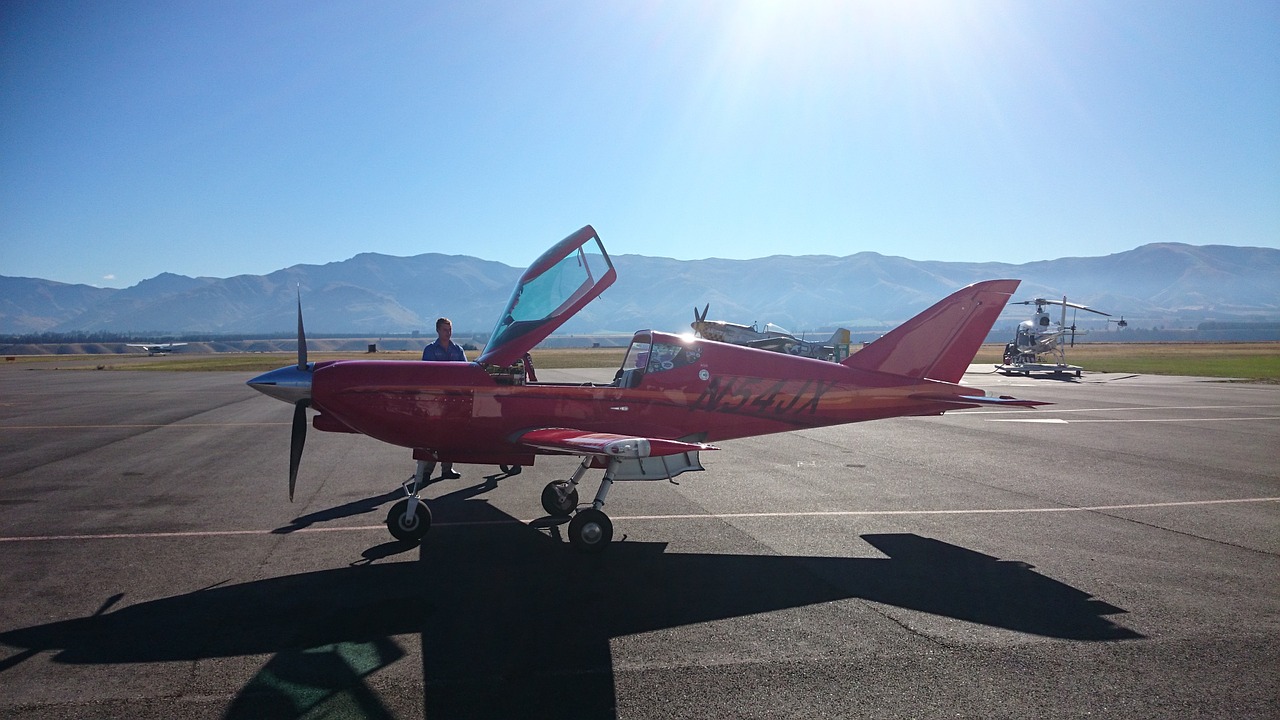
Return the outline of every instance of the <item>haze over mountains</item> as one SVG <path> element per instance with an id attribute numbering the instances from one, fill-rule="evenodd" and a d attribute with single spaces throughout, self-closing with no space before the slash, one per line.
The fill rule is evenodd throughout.
<path id="1" fill-rule="evenodd" d="M 984 279 L 1010 277 L 1024 280 L 1015 300 L 1063 296 L 1127 319 L 1133 327 L 1193 327 L 1202 322 L 1280 322 L 1280 249 L 1159 243 L 1104 257 L 1066 258 L 1022 264 L 933 262 L 863 252 L 845 257 L 781 255 L 751 260 L 710 259 L 687 261 L 627 254 L 612 256 L 619 275 L 617 283 L 562 328 L 563 333 L 629 333 L 642 328 L 686 330 L 696 307 L 711 303 L 710 318 L 744 322 L 772 322 L 797 332 L 843 327 L 890 328 L 959 287 Z M 296 288 L 300 286 L 309 334 L 358 333 L 377 336 L 416 331 L 431 334 L 436 316 L 449 315 L 460 333 L 488 334 L 522 269 L 468 256 L 430 254 L 402 257 L 365 253 L 337 263 L 292 266 L 263 276 L 245 275 L 228 278 L 189 277 L 165 273 L 125 289 L 109 289 L 0 275 L 0 334 L 79 332 L 293 334 L 295 325 Z M 1018 306 L 1005 310 L 1008 321 L 1025 319 L 1030 309 Z M 1080 326 L 1101 327 L 1106 320 L 1081 313 Z"/>

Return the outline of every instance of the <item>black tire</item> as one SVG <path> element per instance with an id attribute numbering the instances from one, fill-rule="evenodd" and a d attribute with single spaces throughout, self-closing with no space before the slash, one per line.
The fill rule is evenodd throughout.
<path id="1" fill-rule="evenodd" d="M 594 508 L 586 508 L 576 514 L 570 523 L 568 533 L 571 544 L 579 551 L 592 554 L 600 552 L 611 542 L 613 531 L 612 523 L 606 514 Z"/>
<path id="2" fill-rule="evenodd" d="M 430 509 L 425 503 L 419 501 L 411 524 L 407 522 L 405 515 L 408 507 L 409 499 L 405 498 L 394 504 L 388 513 L 386 523 L 391 535 L 398 540 L 405 542 L 418 542 L 426 535 L 430 528 L 432 520 Z"/>
<path id="3" fill-rule="evenodd" d="M 512 476 L 520 474 L 522 470 L 522 466 L 518 465 L 499 465 L 500 469 L 505 475 Z"/>
<path id="4" fill-rule="evenodd" d="M 561 480 L 552 482 L 545 486 L 541 496 L 541 501 L 543 508 L 550 516 L 560 518 L 569 517 L 577 507 L 579 501 L 577 489 L 573 488 L 562 501 L 556 487 L 568 485 L 568 481 Z"/>

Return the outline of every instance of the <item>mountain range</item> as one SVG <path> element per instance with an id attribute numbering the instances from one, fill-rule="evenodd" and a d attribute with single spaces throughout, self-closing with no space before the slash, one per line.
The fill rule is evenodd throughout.
<path id="1" fill-rule="evenodd" d="M 1280 249 L 1157 243 L 1102 257 L 1072 257 L 1021 264 L 920 261 L 868 252 L 843 257 L 778 255 L 750 260 L 705 259 L 688 261 L 626 254 L 612 257 L 619 274 L 616 284 L 561 328 L 563 333 L 630 333 L 640 328 L 687 330 L 694 308 L 710 304 L 710 318 L 746 323 L 771 322 L 798 332 L 846 327 L 868 329 L 892 327 L 956 289 L 979 280 L 1009 277 L 1023 280 L 1015 300 L 1064 297 L 1126 319 L 1134 327 L 1193 327 L 1200 322 L 1275 322 L 1280 320 Z M 296 326 L 296 288 L 300 288 L 309 334 L 338 333 L 377 336 L 418 331 L 431 336 L 436 316 L 449 316 L 460 334 L 487 335 L 523 269 L 473 257 L 430 253 L 404 258 L 365 252 L 347 260 L 320 265 L 297 265 L 267 274 L 217 278 L 164 273 L 124 289 L 109 289 L 30 278 L 0 276 L 0 334 L 121 332 L 145 334 L 211 333 L 292 335 Z M 1003 316 L 1012 322 L 1030 316 L 1031 308 L 1010 307 Z M 1080 325 L 1104 326 L 1106 319 L 1082 313 Z"/>

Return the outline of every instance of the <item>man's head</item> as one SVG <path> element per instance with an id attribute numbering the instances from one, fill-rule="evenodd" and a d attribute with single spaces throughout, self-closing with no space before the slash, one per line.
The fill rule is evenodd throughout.
<path id="1" fill-rule="evenodd" d="M 451 321 L 447 318 L 442 317 L 437 319 L 436 324 L 436 332 L 439 337 L 444 340 L 448 340 L 451 338 L 452 326 Z"/>

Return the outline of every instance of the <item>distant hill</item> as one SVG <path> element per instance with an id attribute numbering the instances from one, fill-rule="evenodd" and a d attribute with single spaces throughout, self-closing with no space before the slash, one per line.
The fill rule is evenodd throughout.
<path id="1" fill-rule="evenodd" d="M 1062 296 L 1126 318 L 1133 327 L 1193 327 L 1200 322 L 1280 321 L 1280 249 L 1158 243 L 1103 257 L 1065 258 L 1020 264 L 919 261 L 873 253 L 845 256 L 778 256 L 749 260 L 710 259 L 687 261 L 627 254 L 613 257 L 620 276 L 617 283 L 564 327 L 566 333 L 626 333 L 645 328 L 687 330 L 695 306 L 711 305 L 710 318 L 746 322 L 772 322 L 797 332 L 844 328 L 889 328 L 961 286 L 984 279 L 1010 277 L 1024 280 L 1016 300 Z M 320 265 L 297 265 L 262 276 L 195 278 L 165 273 L 125 289 L 107 289 L 35 279 L 0 276 L 0 333 L 82 332 L 291 334 L 295 326 L 296 288 L 300 287 L 308 328 L 316 333 L 362 333 L 375 336 L 419 330 L 430 336 L 436 316 L 449 315 L 460 332 L 487 335 L 522 269 L 467 256 L 428 254 L 402 258 L 366 252 L 347 260 Z M 1020 306 L 1005 312 L 1011 323 L 1030 313 Z M 1081 315 L 1079 324 L 1097 328 L 1105 321 Z"/>
<path id="2" fill-rule="evenodd" d="M 106 301 L 114 295 L 123 291 L 60 283 L 33 278 L 0 276 L 0 333 L 28 333 L 49 331 L 80 316 L 88 309 Z"/>

